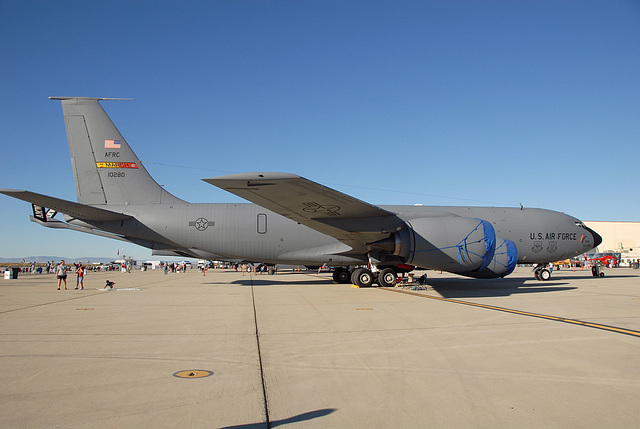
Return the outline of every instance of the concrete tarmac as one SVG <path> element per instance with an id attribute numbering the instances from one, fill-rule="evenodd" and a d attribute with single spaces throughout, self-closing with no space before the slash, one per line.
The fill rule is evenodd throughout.
<path id="1" fill-rule="evenodd" d="M 84 291 L 75 291 L 75 276 L 69 276 L 69 290 L 58 291 L 54 275 L 23 275 L 15 280 L 0 279 L 0 428 L 414 428 L 637 428 L 640 424 L 640 279 L 638 270 L 610 269 L 604 278 L 593 278 L 588 271 L 559 271 L 547 282 L 534 281 L 530 268 L 519 268 L 507 279 L 475 280 L 430 271 L 427 290 L 369 288 L 359 289 L 331 283 L 330 274 L 281 272 L 275 275 L 252 276 L 225 270 L 209 270 L 204 278 L 198 270 L 166 275 L 159 271 L 124 273 L 88 273 Z M 99 291 L 107 278 L 116 282 L 115 288 L 132 290 Z"/>

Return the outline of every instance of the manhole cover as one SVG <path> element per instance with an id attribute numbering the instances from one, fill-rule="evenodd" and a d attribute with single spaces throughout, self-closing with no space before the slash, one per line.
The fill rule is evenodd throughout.
<path id="1" fill-rule="evenodd" d="M 179 378 L 202 378 L 207 377 L 213 375 L 213 371 L 203 370 L 185 370 L 177 372 L 172 375 Z"/>

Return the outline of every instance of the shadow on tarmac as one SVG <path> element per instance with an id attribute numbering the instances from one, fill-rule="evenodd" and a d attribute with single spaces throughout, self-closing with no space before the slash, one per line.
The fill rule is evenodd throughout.
<path id="1" fill-rule="evenodd" d="M 570 284 L 563 279 L 551 280 L 544 282 L 536 282 L 530 285 L 525 284 L 525 282 L 532 279 L 526 278 L 479 279 L 468 278 L 445 278 L 439 279 L 427 278 L 427 285 L 445 298 L 459 298 L 490 297 L 509 296 L 514 294 L 531 293 L 545 293 L 572 290 L 577 288 L 573 286 L 564 286 Z"/>
<path id="2" fill-rule="evenodd" d="M 304 413 L 284 419 L 271 421 L 269 427 L 273 427 L 310 420 L 328 415 L 337 410 L 333 408 L 328 408 Z M 262 429 L 266 427 L 268 423 L 250 423 L 248 424 L 244 424 L 224 427 L 219 429 Z"/>
<path id="3" fill-rule="evenodd" d="M 580 280 L 591 279 L 597 283 L 599 279 L 586 272 L 582 275 L 573 275 L 568 278 L 563 277 L 563 271 L 555 271 L 552 278 L 548 281 L 536 281 L 532 277 L 510 277 L 498 279 L 480 279 L 459 277 L 447 278 L 427 277 L 427 286 L 440 294 L 443 298 L 472 298 L 508 296 L 515 294 L 560 292 L 577 289 L 577 287 L 570 285 L 572 280 Z M 231 284 L 243 286 L 284 286 L 289 284 L 278 279 L 282 275 L 290 274 L 285 272 L 274 276 L 264 275 L 254 275 L 233 281 Z M 323 278 L 317 277 L 295 282 L 290 284 L 291 286 L 304 285 L 329 285 L 334 284 L 330 278 Z M 615 274 L 606 276 L 606 279 L 636 277 L 635 275 Z"/>
<path id="4" fill-rule="evenodd" d="M 553 292 L 571 290 L 577 287 L 563 286 L 570 284 L 562 279 L 541 282 L 536 282 L 532 285 L 526 285 L 524 282 L 531 279 L 524 278 L 484 279 L 462 278 L 445 278 L 439 279 L 427 278 L 427 286 L 436 291 L 446 298 L 459 298 L 507 296 L 518 293 L 532 293 Z M 333 283 L 331 279 L 325 279 L 321 278 L 304 280 L 293 283 L 287 283 L 278 280 L 278 276 L 268 277 L 254 276 L 236 280 L 230 283 L 241 286 L 276 286 L 326 285 L 344 286 Z"/>

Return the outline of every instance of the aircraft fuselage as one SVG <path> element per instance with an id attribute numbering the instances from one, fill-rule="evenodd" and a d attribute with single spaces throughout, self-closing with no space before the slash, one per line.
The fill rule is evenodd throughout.
<path id="1" fill-rule="evenodd" d="M 350 247 L 331 237 L 254 204 L 186 203 L 182 204 L 156 204 L 129 206 L 109 206 L 110 210 L 118 211 L 136 217 L 133 221 L 106 223 L 93 223 L 98 229 L 157 244 L 156 249 L 184 249 L 211 259 L 242 260 L 270 263 L 321 265 L 325 263 L 332 265 L 353 265 L 367 262 L 361 255 L 349 255 Z M 409 206 L 379 206 L 384 209 L 397 214 L 401 219 L 409 222 L 413 219 L 449 215 L 483 219 L 491 223 L 497 236 L 514 241 L 518 250 L 518 263 L 547 263 L 579 255 L 594 247 L 593 237 L 578 219 L 559 212 L 541 209 L 497 208 L 488 207 Z"/>

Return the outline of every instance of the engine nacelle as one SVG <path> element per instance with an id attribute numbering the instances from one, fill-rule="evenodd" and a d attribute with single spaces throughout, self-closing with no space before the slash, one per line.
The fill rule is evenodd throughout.
<path id="1" fill-rule="evenodd" d="M 479 219 L 454 216 L 446 216 L 431 218 L 419 218 L 406 221 L 411 230 L 396 235 L 396 241 L 402 241 L 400 255 L 406 257 L 406 263 L 423 268 L 447 271 L 457 273 L 463 273 L 471 271 L 482 271 L 489 265 L 493 258 L 495 249 L 496 239 L 493 226 L 489 222 Z"/>
<path id="2" fill-rule="evenodd" d="M 494 255 L 488 266 L 481 271 L 460 273 L 465 276 L 477 278 L 495 278 L 504 277 L 512 273 L 516 266 L 517 265 L 518 253 L 516 245 L 510 240 L 497 237 L 496 240 L 496 247 Z"/>

